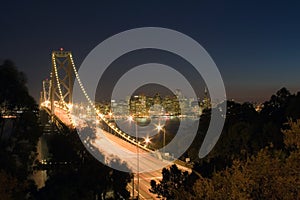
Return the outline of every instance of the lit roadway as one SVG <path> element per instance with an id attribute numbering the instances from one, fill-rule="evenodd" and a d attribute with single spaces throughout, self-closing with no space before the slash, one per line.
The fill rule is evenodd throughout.
<path id="1" fill-rule="evenodd" d="M 90 141 L 89 141 L 93 148 L 96 148 L 101 154 L 105 156 L 105 162 L 108 162 L 117 158 L 121 161 L 125 162 L 128 168 L 135 173 L 135 185 L 134 183 L 135 197 L 137 194 L 137 169 L 139 173 L 139 195 L 140 199 L 157 199 L 155 195 L 149 192 L 151 180 L 161 180 L 162 177 L 161 172 L 162 167 L 168 167 L 174 163 L 163 160 L 157 158 L 154 153 L 149 153 L 139 147 L 139 154 L 137 154 L 137 149 L 136 145 L 130 143 L 125 141 L 118 137 L 103 130 L 104 129 L 97 128 L 96 134 L 96 138 Z M 56 116 L 60 118 L 62 122 L 67 125 L 71 125 L 69 117 L 67 116 L 66 111 L 58 108 L 56 108 L 55 111 Z M 79 119 L 73 116 L 73 119 L 76 119 L 77 129 L 88 125 L 84 119 Z M 128 184 L 128 188 L 132 194 L 132 184 Z M 191 170 L 181 166 L 177 166 L 184 170 L 190 171 Z M 137 155 L 139 155 L 139 162 L 137 162 Z M 139 169 L 137 166 L 138 163 Z"/>
<path id="2" fill-rule="evenodd" d="M 153 178 L 153 180 L 160 180 L 162 177 L 161 173 L 161 169 L 157 169 L 156 168 L 161 165 L 166 166 L 164 165 L 169 165 L 172 163 L 163 163 L 159 160 L 149 155 L 148 153 L 141 149 L 139 149 L 139 172 L 148 171 L 152 171 L 150 172 L 139 173 L 139 187 L 140 199 L 156 199 L 154 194 L 149 192 L 150 186 L 150 182 Z M 112 149 L 111 145 L 113 145 L 113 148 L 116 152 L 119 158 L 123 159 L 125 158 L 127 162 L 129 168 L 136 172 L 137 168 L 137 150 L 136 146 L 125 141 L 116 136 L 111 134 L 104 131 L 98 131 L 99 135 L 102 134 L 107 138 L 104 140 L 100 140 L 97 139 L 96 143 L 99 148 L 108 145 L 107 148 Z M 137 195 L 137 176 L 135 173 L 135 195 Z M 132 192 L 132 185 L 130 183 L 127 188 Z M 157 170 L 153 171 L 151 169 L 155 169 Z M 108 141 L 103 143 L 105 140 Z"/>

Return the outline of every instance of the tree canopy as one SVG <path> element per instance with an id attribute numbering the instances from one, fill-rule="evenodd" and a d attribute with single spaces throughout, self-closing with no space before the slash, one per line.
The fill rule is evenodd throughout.
<path id="1" fill-rule="evenodd" d="M 41 134 L 41 130 L 39 126 L 35 100 L 29 95 L 26 83 L 26 78 L 24 74 L 17 69 L 12 61 L 6 60 L 0 67 L 0 147 L 0 179 L 1 189 L 0 193 L 1 199 L 24 199 L 31 192 L 35 190 L 35 184 L 29 178 L 32 174 L 32 166 L 36 157 L 36 144 Z M 2 117 L 5 115 L 12 115 L 16 118 L 7 119 Z"/>
<path id="2" fill-rule="evenodd" d="M 193 169 L 199 173 L 188 175 L 176 182 L 168 178 L 177 174 L 182 174 L 183 172 L 174 172 L 170 169 L 163 169 L 163 180 L 157 183 L 152 181 L 150 191 L 168 199 L 299 199 L 300 197 L 300 129 L 300 116 L 299 103 L 300 93 L 292 94 L 286 89 L 282 88 L 266 102 L 262 106 L 262 110 L 257 111 L 252 103 L 244 103 L 228 102 L 228 110 L 224 128 L 221 136 L 214 149 L 210 152 L 208 156 L 201 160 L 195 159 Z M 198 134 L 190 149 L 186 152 L 191 158 L 193 153 L 197 153 L 210 120 L 209 115 L 210 111 L 206 111 L 200 119 L 199 129 Z M 182 186 L 175 189 L 173 185 L 196 176 L 194 174 L 198 174 L 197 181 L 193 184 L 193 189 L 186 189 Z"/>

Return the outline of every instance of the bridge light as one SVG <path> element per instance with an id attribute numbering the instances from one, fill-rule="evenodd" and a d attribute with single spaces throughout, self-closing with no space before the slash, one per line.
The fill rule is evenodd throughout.
<path id="1" fill-rule="evenodd" d="M 146 144 L 150 143 L 150 138 L 148 137 L 145 138 L 145 142 Z"/>
<path id="2" fill-rule="evenodd" d="M 46 107 L 48 107 L 50 105 L 50 101 L 48 100 L 47 100 L 44 102 Z"/>
<path id="3" fill-rule="evenodd" d="M 67 107 L 70 109 L 72 109 L 73 105 L 74 104 L 69 103 L 68 105 L 67 103 Z"/>
<path id="4" fill-rule="evenodd" d="M 131 121 L 129 122 L 133 121 L 133 117 L 132 116 L 128 116 L 128 121 Z"/>
<path id="5" fill-rule="evenodd" d="M 156 126 L 157 130 L 160 131 L 164 128 L 162 127 L 160 124 Z"/>

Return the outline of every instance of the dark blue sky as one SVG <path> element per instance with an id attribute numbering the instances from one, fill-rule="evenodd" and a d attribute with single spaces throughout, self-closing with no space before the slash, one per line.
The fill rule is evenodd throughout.
<path id="1" fill-rule="evenodd" d="M 47 2 L 41 1 L 2 1 L 0 8 L 0 62 L 8 58 L 13 60 L 19 68 L 27 74 L 30 92 L 34 97 L 38 98 L 42 80 L 49 76 L 51 63 L 50 55 L 52 50 L 56 50 L 62 47 L 73 52 L 73 56 L 78 67 L 89 52 L 102 41 L 115 34 L 128 29 L 147 26 L 153 26 L 169 28 L 185 33 L 200 43 L 209 53 L 216 63 L 223 77 L 228 97 L 243 101 L 260 101 L 268 98 L 279 89 L 285 85 L 291 92 L 300 91 L 300 4 L 296 1 L 206 1 L 183 2 L 163 1 L 116 1 L 112 3 L 95 1 L 77 3 L 64 1 L 51 1 Z"/>

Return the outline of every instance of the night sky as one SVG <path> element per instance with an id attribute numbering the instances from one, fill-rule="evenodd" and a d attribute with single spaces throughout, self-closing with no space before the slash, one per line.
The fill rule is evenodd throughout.
<path id="1" fill-rule="evenodd" d="M 0 1 L 0 64 L 5 59 L 11 59 L 21 71 L 25 72 L 28 78 L 28 85 L 31 95 L 38 99 L 42 84 L 42 80 L 49 77 L 51 64 L 51 51 L 61 48 L 72 51 L 75 62 L 78 68 L 86 55 L 103 40 L 122 31 L 133 28 L 150 26 L 170 28 L 181 32 L 191 37 L 200 43 L 209 53 L 217 65 L 223 77 L 228 97 L 240 101 L 264 101 L 282 87 L 286 87 L 292 92 L 300 91 L 300 3 L 296 1 L 239 1 L 202 1 L 175 3 L 171 1 L 123 1 L 111 3 L 96 1 L 75 3 L 71 1 Z"/>

